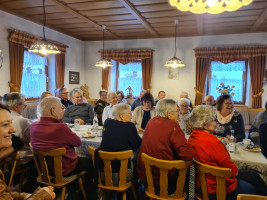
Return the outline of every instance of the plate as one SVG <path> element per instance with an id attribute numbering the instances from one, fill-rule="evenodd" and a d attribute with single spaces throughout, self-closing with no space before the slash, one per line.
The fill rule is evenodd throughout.
<path id="1" fill-rule="evenodd" d="M 246 151 L 253 152 L 261 152 L 261 149 L 254 149 L 256 150 L 252 149 L 249 149 L 245 148 Z"/>
<path id="2" fill-rule="evenodd" d="M 84 138 L 93 138 L 97 137 L 92 135 L 90 136 L 81 136 Z"/>
<path id="3" fill-rule="evenodd" d="M 86 132 L 82 134 L 82 137 L 85 138 L 92 138 L 97 137 L 90 132 Z"/>
<path id="4" fill-rule="evenodd" d="M 255 145 L 249 145 L 244 149 L 251 152 L 261 152 L 261 150 L 259 146 L 257 145 L 253 146 Z"/>

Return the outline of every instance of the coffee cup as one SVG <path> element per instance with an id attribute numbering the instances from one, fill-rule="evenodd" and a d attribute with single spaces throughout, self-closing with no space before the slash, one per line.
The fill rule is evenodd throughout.
<path id="1" fill-rule="evenodd" d="M 243 139 L 243 142 L 246 147 L 247 145 L 251 144 L 251 140 L 249 139 Z"/>

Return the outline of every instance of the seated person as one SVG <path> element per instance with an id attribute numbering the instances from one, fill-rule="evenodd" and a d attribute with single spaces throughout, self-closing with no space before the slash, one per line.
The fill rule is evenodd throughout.
<path id="1" fill-rule="evenodd" d="M 53 187 L 49 186 L 49 187 L 40 188 L 36 189 L 34 193 L 33 194 L 10 192 L 5 182 L 3 173 L 0 169 L 0 186 L 1 190 L 0 191 L 0 195 L 1 199 L 6 199 L 10 200 L 15 199 L 39 200 L 51 200 L 55 198 L 55 194 L 53 191 Z M 0 151 L 2 152 L 3 149 L 9 149 L 12 144 L 11 138 L 11 134 L 16 132 L 15 128 L 12 125 L 12 118 L 10 114 L 10 110 L 6 107 L 1 104 L 0 105 Z"/>
<path id="2" fill-rule="evenodd" d="M 11 153 L 19 151 L 24 145 L 24 144 L 19 137 L 13 134 L 11 134 L 12 137 L 11 142 L 12 140 L 12 145 L 6 148 L 4 148 L 0 149 L 0 161 L 3 157 L 4 158 L 10 155 Z"/>
<path id="3" fill-rule="evenodd" d="M 255 188 L 249 183 L 242 180 L 238 180 L 234 177 L 238 174 L 238 169 L 235 163 L 231 159 L 229 154 L 226 148 L 223 143 L 218 140 L 213 134 L 217 125 L 216 118 L 216 109 L 213 107 L 205 105 L 202 105 L 195 107 L 190 116 L 190 122 L 193 128 L 193 131 L 190 137 L 189 136 L 188 144 L 191 145 L 194 150 L 194 159 L 205 164 L 217 167 L 230 168 L 232 173 L 232 178 L 226 178 L 226 200 L 232 200 L 236 199 L 238 193 L 243 194 L 255 194 Z M 216 178 L 209 174 L 206 175 L 207 185 L 210 200 L 216 199 Z M 198 186 L 200 186 L 198 181 Z"/>
<path id="4" fill-rule="evenodd" d="M 183 90 L 180 94 L 180 100 L 185 98 L 189 100 L 190 102 L 189 106 L 189 110 L 192 110 L 193 108 L 191 101 L 188 97 L 188 93 L 184 91 Z"/>
<path id="5" fill-rule="evenodd" d="M 85 190 L 89 192 L 89 185 L 91 180 L 93 176 L 93 167 L 91 158 L 83 157 L 78 157 L 75 151 L 74 147 L 77 147 L 81 145 L 81 141 L 79 137 L 73 132 L 71 130 L 66 124 L 62 122 L 62 119 L 64 111 L 64 105 L 61 104 L 59 98 L 53 97 L 47 97 L 42 100 L 38 106 L 41 113 L 41 117 L 39 122 L 34 122 L 31 126 L 31 143 L 33 148 L 39 150 L 44 151 L 48 151 L 59 148 L 64 147 L 66 150 L 66 154 L 62 158 L 62 176 L 70 176 L 79 172 L 86 171 L 86 175 L 84 181 Z M 52 163 L 48 163 L 49 170 L 51 168 Z M 83 100 L 81 97 L 79 99 Z"/>
<path id="6" fill-rule="evenodd" d="M 69 105 L 73 105 L 73 104 L 69 99 L 69 93 L 67 89 L 65 88 L 61 88 L 59 91 L 59 96 L 61 100 L 61 102 L 65 107 L 66 109 Z"/>
<path id="7" fill-rule="evenodd" d="M 241 142 L 245 137 L 245 131 L 244 122 L 241 114 L 233 110 L 233 102 L 232 98 L 233 97 L 228 94 L 224 94 L 220 96 L 219 96 L 217 100 L 216 99 L 217 114 L 217 118 L 218 126 L 215 133 L 216 135 L 224 137 L 229 136 L 231 135 L 231 131 L 234 131 L 234 135 L 236 143 L 237 142 Z"/>
<path id="8" fill-rule="evenodd" d="M 189 107 L 190 101 L 188 99 L 184 98 L 182 99 L 178 102 L 179 110 L 179 117 L 178 121 L 181 129 L 186 135 L 190 135 L 192 131 L 190 124 L 189 118 L 190 114 Z"/>
<path id="9" fill-rule="evenodd" d="M 211 95 L 207 95 L 204 100 L 205 104 L 204 102 L 205 105 L 215 106 L 216 104 L 214 100 L 214 97 Z"/>
<path id="10" fill-rule="evenodd" d="M 83 103 L 83 98 L 82 91 L 79 89 L 74 89 L 72 93 L 73 96 L 72 97 L 74 101 L 74 105 L 71 105 L 67 107 L 64 113 L 63 120 L 66 123 L 74 123 L 75 121 L 79 121 L 81 125 L 85 125 L 87 123 L 91 123 L 92 125 L 94 114 L 94 113 L 93 109 L 91 105 L 87 103 Z"/>
<path id="11" fill-rule="evenodd" d="M 84 94 L 82 90 L 79 89 L 81 88 L 74 88 L 70 93 L 70 100 L 74 105 L 75 103 L 75 99 L 73 98 L 75 90 L 76 92 L 77 90 L 82 92 L 82 95 Z M 82 96 L 83 100 L 82 102 L 84 103 L 88 103 L 87 99 L 83 96 Z"/>
<path id="12" fill-rule="evenodd" d="M 265 107 L 265 111 L 263 111 L 258 114 L 253 122 L 253 123 L 249 131 L 248 130 L 249 135 L 249 139 L 250 137 L 252 141 L 254 144 L 260 145 L 261 142 L 260 141 L 259 128 L 261 124 L 267 121 L 267 102 L 266 100 Z"/>
<path id="13" fill-rule="evenodd" d="M 122 151 L 131 150 L 134 152 L 140 147 L 142 141 L 139 135 L 135 126 L 131 121 L 132 118 L 130 105 L 126 104 L 117 104 L 113 106 L 112 114 L 114 117 L 114 119 L 110 119 L 110 118 L 105 121 L 103 130 L 104 130 L 102 139 L 100 147 L 100 150 L 112 152 L 118 152 Z M 113 172 L 119 172 L 120 166 L 120 161 L 112 161 L 112 168 Z M 133 172 L 133 167 L 129 161 L 127 177 L 127 181 L 131 180 Z M 117 178 L 113 177 L 114 183 L 118 183 L 118 179 L 119 177 L 117 173 Z"/>
<path id="14" fill-rule="evenodd" d="M 40 102 L 43 98 L 50 96 L 53 96 L 51 92 L 47 91 L 46 91 L 44 92 L 43 92 L 40 98 Z"/>
<path id="15" fill-rule="evenodd" d="M 143 135 L 141 147 L 138 155 L 137 164 L 137 171 L 140 178 L 142 182 L 146 182 L 146 173 L 145 167 L 141 159 L 141 153 L 145 153 L 150 156 L 156 158 L 166 160 L 177 160 L 192 161 L 193 155 L 193 151 L 192 147 L 188 145 L 185 136 L 177 122 L 178 116 L 178 109 L 175 101 L 171 99 L 163 99 L 158 102 L 156 109 L 156 117 L 152 118 L 148 123 L 146 127 L 144 135 Z M 154 184 L 159 185 L 159 174 L 157 171 L 153 171 Z M 169 181 L 173 179 L 176 184 L 176 179 L 175 170 L 171 170 L 169 173 Z"/>
<path id="16" fill-rule="evenodd" d="M 136 126 L 138 130 L 138 131 L 142 131 L 145 129 L 148 122 L 148 121 L 156 115 L 156 110 L 154 106 L 154 99 L 151 93 L 146 93 L 141 97 L 142 106 L 137 107 L 133 112 L 133 117 L 132 121 Z"/>
<path id="17" fill-rule="evenodd" d="M 142 105 L 142 101 L 141 100 L 142 96 L 146 93 L 146 90 L 141 90 L 139 97 L 133 101 L 133 103 L 131 105 L 131 111 L 132 111 L 137 107 L 141 106 Z"/>
<path id="18" fill-rule="evenodd" d="M 267 122 L 265 122 L 261 124 L 259 128 L 260 140 L 260 145 L 263 152 L 263 154 L 267 159 Z"/>
<path id="19" fill-rule="evenodd" d="M 159 100 L 163 99 L 167 96 L 166 95 L 165 91 L 159 91 L 158 94 L 158 100 L 155 101 L 155 106 L 157 104 Z"/>
<path id="20" fill-rule="evenodd" d="M 108 103 L 109 101 L 110 105 L 106 106 L 104 109 L 102 116 L 102 123 L 104 124 L 106 119 L 110 118 L 113 119 L 115 118 L 113 117 L 112 112 L 113 106 L 117 104 L 118 103 L 117 96 L 115 92 L 110 92 L 108 95 Z"/>
<path id="21" fill-rule="evenodd" d="M 118 90 L 116 93 L 117 94 L 118 102 L 119 103 L 123 103 L 128 104 L 127 100 L 123 98 L 125 97 L 123 91 Z"/>
<path id="22" fill-rule="evenodd" d="M 60 88 L 56 88 L 54 91 L 54 96 L 59 98 L 59 92 Z"/>
<path id="23" fill-rule="evenodd" d="M 107 102 L 107 96 L 108 92 L 105 90 L 101 90 L 99 93 L 100 98 L 96 103 L 95 108 L 94 106 L 94 111 L 98 114 L 103 114 L 103 111 L 105 107 L 109 105 Z"/>
<path id="24" fill-rule="evenodd" d="M 11 114 L 12 120 L 13 118 L 12 124 L 16 130 L 16 133 L 13 134 L 17 136 L 24 142 L 24 146 L 20 151 L 20 164 L 25 164 L 30 162 L 30 161 L 34 164 L 32 153 L 29 146 L 30 139 L 30 130 L 31 122 L 29 119 L 25 118 L 21 115 L 22 112 L 26 106 L 24 95 L 17 93 L 13 92 L 15 93 L 8 93 L 3 96 L 3 104 L 11 110 Z"/>

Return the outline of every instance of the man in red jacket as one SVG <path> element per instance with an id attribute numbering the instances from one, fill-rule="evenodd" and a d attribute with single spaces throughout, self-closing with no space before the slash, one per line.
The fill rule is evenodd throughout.
<path id="1" fill-rule="evenodd" d="M 32 124 L 30 130 L 32 148 L 43 151 L 48 151 L 59 148 L 64 147 L 66 150 L 66 154 L 62 158 L 63 176 L 70 176 L 79 172 L 86 171 L 86 175 L 84 181 L 85 190 L 88 191 L 89 183 L 93 176 L 93 166 L 91 158 L 83 157 L 78 157 L 76 153 L 74 147 L 81 146 L 81 141 L 79 137 L 73 132 L 71 130 L 67 125 L 62 122 L 62 118 L 64 113 L 64 107 L 60 102 L 59 98 L 55 97 L 47 97 L 42 100 L 38 106 L 41 116 L 40 121 Z M 48 163 L 49 167 L 52 165 Z"/>

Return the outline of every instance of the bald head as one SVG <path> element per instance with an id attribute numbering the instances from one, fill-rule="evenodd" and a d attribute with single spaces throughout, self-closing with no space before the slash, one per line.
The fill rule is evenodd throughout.
<path id="1" fill-rule="evenodd" d="M 41 117 L 50 117 L 58 119 L 62 119 L 64 111 L 64 108 L 60 101 L 60 99 L 56 97 L 50 96 L 49 97 L 45 97 L 39 104 L 38 106 L 38 110 L 41 114 Z"/>
<path id="2" fill-rule="evenodd" d="M 208 95 L 206 96 L 204 101 L 206 105 L 214 106 L 215 103 L 214 98 L 212 95 Z"/>

